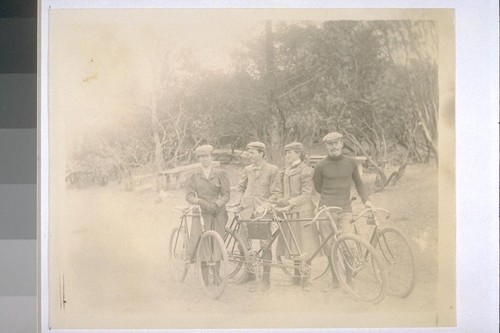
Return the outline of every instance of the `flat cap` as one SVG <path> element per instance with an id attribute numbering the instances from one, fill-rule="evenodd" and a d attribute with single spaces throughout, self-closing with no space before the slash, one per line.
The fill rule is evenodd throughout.
<path id="1" fill-rule="evenodd" d="M 335 132 L 331 132 L 329 133 L 323 137 L 323 142 L 331 142 L 339 140 L 343 138 L 343 136 L 341 133 Z"/>
<path id="2" fill-rule="evenodd" d="M 195 155 L 199 156 L 202 155 L 207 155 L 211 154 L 213 150 L 213 146 L 209 145 L 201 145 L 203 146 L 198 146 L 195 150 Z"/>
<path id="3" fill-rule="evenodd" d="M 247 144 L 247 149 L 259 149 L 266 150 L 266 147 L 264 143 L 260 142 L 251 142 Z"/>
<path id="4" fill-rule="evenodd" d="M 298 142 L 293 142 L 284 146 L 284 151 L 295 150 L 301 150 L 301 152 L 304 148 L 302 143 Z"/>

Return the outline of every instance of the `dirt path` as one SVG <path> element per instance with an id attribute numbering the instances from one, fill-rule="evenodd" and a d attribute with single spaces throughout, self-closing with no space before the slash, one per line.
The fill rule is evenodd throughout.
<path id="1" fill-rule="evenodd" d="M 57 315 L 62 325 L 67 326 L 77 323 L 86 327 L 271 327 L 275 326 L 290 327 L 342 326 L 354 323 L 361 326 L 400 321 L 417 325 L 423 320 L 428 324 L 435 308 L 435 292 L 437 276 L 437 173 L 433 166 L 411 166 L 398 184 L 372 197 L 372 202 L 393 211 L 390 224 L 396 226 L 408 236 L 415 251 L 418 270 L 417 284 L 412 294 L 406 299 L 388 297 L 378 305 L 366 304 L 355 301 L 341 289 L 326 294 L 321 291 L 327 284 L 328 279 L 314 283 L 308 293 L 297 287 L 289 287 L 285 275 L 276 269 L 272 273 L 272 289 L 266 293 L 249 293 L 250 284 L 229 286 L 219 300 L 210 300 L 202 293 L 192 267 L 184 283 L 171 283 L 167 268 L 167 248 L 170 231 L 178 222 L 179 213 L 173 207 L 184 204 L 182 192 L 170 192 L 161 202 L 157 202 L 157 195 L 153 193 L 140 194 L 121 191 L 118 185 L 84 190 L 67 190 L 66 209 L 70 217 L 58 232 L 61 258 L 61 272 L 64 276 L 66 308 Z M 416 313 L 425 313 L 425 317 L 415 320 Z M 359 211 L 360 207 L 356 205 L 353 210 Z"/>

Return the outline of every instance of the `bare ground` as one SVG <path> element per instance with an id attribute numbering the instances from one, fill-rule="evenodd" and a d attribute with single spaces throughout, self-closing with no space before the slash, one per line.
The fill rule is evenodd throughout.
<path id="1" fill-rule="evenodd" d="M 171 229 L 177 225 L 180 213 L 173 207 L 185 205 L 182 192 L 169 192 L 160 202 L 157 193 L 124 192 L 119 184 L 82 190 L 67 190 L 65 209 L 68 218 L 57 229 L 51 231 L 52 243 L 59 255 L 59 261 L 53 263 L 51 280 L 56 296 L 64 275 L 64 310 L 59 304 L 59 298 L 53 297 L 53 322 L 56 327 L 193 327 L 308 327 L 335 326 L 387 326 L 397 322 L 405 326 L 431 325 L 436 306 L 438 213 L 437 170 L 433 165 L 408 166 L 404 176 L 397 185 L 386 188 L 384 192 L 371 196 L 374 204 L 388 209 L 393 213 L 386 225 L 396 226 L 407 235 L 416 254 L 417 282 L 412 294 L 403 299 L 388 296 L 378 305 L 357 302 L 341 289 L 326 294 L 321 291 L 328 283 L 328 279 L 313 282 L 309 293 L 298 287 L 290 287 L 284 274 L 275 269 L 271 275 L 272 288 L 266 293 L 248 291 L 252 284 L 228 285 L 220 300 L 211 300 L 203 294 L 192 266 L 184 283 L 175 283 L 170 280 L 168 272 L 168 240 Z M 233 166 L 227 166 L 233 185 L 237 174 Z M 354 206 L 354 212 L 362 210 L 357 202 Z M 365 175 L 366 180 L 370 182 L 370 175 Z"/>

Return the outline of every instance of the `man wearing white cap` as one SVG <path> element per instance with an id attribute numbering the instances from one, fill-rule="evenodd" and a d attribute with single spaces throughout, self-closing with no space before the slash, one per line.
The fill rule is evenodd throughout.
<path id="1" fill-rule="evenodd" d="M 229 180 L 225 172 L 212 167 L 212 155 L 213 147 L 210 145 L 203 145 L 197 148 L 195 152 L 201 164 L 201 169 L 190 176 L 186 183 L 186 201 L 194 205 L 199 205 L 201 209 L 201 213 L 204 221 L 206 230 L 215 230 L 223 239 L 225 231 L 225 227 L 228 217 L 225 207 L 230 198 L 230 187 Z M 190 249 L 194 250 L 201 233 L 201 224 L 199 218 L 193 217 L 190 239 Z M 205 279 L 208 277 L 208 269 L 202 258 L 202 274 Z"/>
<path id="2" fill-rule="evenodd" d="M 313 179 L 316 191 L 321 194 L 319 206 L 338 206 L 344 210 L 337 215 L 337 224 L 341 232 L 353 232 L 352 219 L 351 194 L 351 187 L 353 182 L 360 197 L 363 203 L 368 207 L 372 207 L 368 193 L 361 179 L 355 159 L 342 155 L 343 141 L 343 134 L 336 132 L 330 132 L 323 139 L 328 155 L 325 159 L 321 160 L 315 167 Z M 331 249 L 331 245 L 324 248 L 329 260 L 332 277 L 332 285 L 326 291 L 333 288 L 337 288 L 339 283 L 333 269 L 330 253 Z M 324 221 L 318 225 L 320 233 L 325 239 L 332 231 L 332 227 L 328 221 Z M 346 269 L 346 277 L 348 282 L 350 282 L 351 276 L 351 272 Z"/>
<path id="3" fill-rule="evenodd" d="M 244 219 L 250 219 L 253 213 L 260 214 L 271 204 L 273 199 L 279 194 L 280 190 L 279 168 L 265 161 L 266 151 L 266 147 L 264 143 L 260 142 L 252 142 L 247 145 L 247 150 L 252 164 L 245 167 L 242 177 L 237 187 L 238 192 L 242 195 L 240 202 L 240 207 L 241 211 L 240 216 Z M 264 264 L 260 290 L 264 291 L 270 288 L 270 266 Z M 245 243 L 250 247 L 247 235 L 246 226 L 242 223 L 240 236 Z M 270 262 L 272 259 L 271 249 L 263 252 L 262 259 Z M 254 275 L 249 274 L 248 279 L 255 279 Z M 261 248 L 265 246 L 266 242 L 262 241 Z"/>

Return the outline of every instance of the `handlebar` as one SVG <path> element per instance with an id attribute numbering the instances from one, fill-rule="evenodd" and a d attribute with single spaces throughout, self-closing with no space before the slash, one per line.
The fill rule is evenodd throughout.
<path id="1" fill-rule="evenodd" d="M 369 207 L 371 208 L 367 208 L 364 210 L 359 214 L 357 216 L 355 219 L 356 220 L 368 214 L 371 214 L 367 216 L 369 217 L 373 217 L 376 216 L 376 212 L 382 212 L 386 214 L 386 219 L 390 218 L 391 212 L 383 208 L 377 207 Z"/>
<path id="2" fill-rule="evenodd" d="M 311 221 L 307 223 L 303 226 L 304 228 L 309 227 L 309 226 L 317 221 L 320 215 L 326 211 L 335 211 L 335 213 L 342 211 L 342 208 L 335 206 L 325 207 L 327 206 L 322 206 L 318 212 L 315 216 Z"/>

